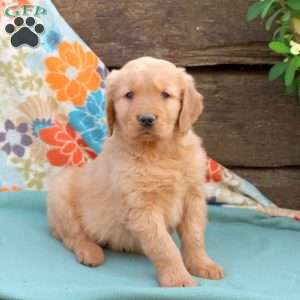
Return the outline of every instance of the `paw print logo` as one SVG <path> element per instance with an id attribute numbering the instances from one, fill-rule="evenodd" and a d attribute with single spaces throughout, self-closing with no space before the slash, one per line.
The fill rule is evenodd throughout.
<path id="1" fill-rule="evenodd" d="M 7 33 L 11 35 L 11 42 L 12 46 L 17 48 L 18 47 L 23 45 L 27 45 L 31 47 L 35 47 L 38 45 L 39 41 L 39 35 L 43 33 L 45 29 L 43 25 L 35 22 L 37 21 L 32 17 L 27 17 L 26 20 L 21 17 L 16 17 L 14 20 L 14 24 L 10 23 L 6 25 L 5 30 Z"/>

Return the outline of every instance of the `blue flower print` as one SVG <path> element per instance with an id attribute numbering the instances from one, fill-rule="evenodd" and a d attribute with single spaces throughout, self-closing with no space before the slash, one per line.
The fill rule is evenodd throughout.
<path id="1" fill-rule="evenodd" d="M 62 40 L 62 36 L 58 30 L 49 30 L 49 31 L 44 33 L 41 38 L 41 43 L 44 48 L 46 51 L 47 52 L 53 52 L 55 49 L 56 51 L 57 46 L 61 41 Z"/>
<path id="2" fill-rule="evenodd" d="M 90 94 L 84 107 L 77 107 L 77 109 L 69 114 L 69 122 L 72 127 L 81 134 L 82 137 L 89 147 L 93 149 L 96 153 L 100 153 L 102 149 L 102 145 L 106 137 L 107 133 L 107 129 L 105 121 L 105 99 L 104 94 L 102 90 L 100 90 Z"/>

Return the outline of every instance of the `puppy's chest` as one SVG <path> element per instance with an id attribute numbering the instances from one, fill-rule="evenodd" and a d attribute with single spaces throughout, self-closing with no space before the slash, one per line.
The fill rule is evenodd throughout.
<path id="1" fill-rule="evenodd" d="M 132 174 L 131 173 L 131 178 L 135 183 L 139 190 L 146 193 L 158 193 L 161 195 L 178 193 L 185 185 L 185 172 L 183 164 L 181 162 L 171 161 L 156 161 L 152 162 L 144 163 L 137 164 L 136 168 Z"/>
<path id="2" fill-rule="evenodd" d="M 141 206 L 153 207 L 155 210 L 159 210 L 164 216 L 166 224 L 170 229 L 174 229 L 179 223 L 183 213 L 183 207 L 187 186 L 185 178 L 185 168 L 180 162 L 168 161 L 161 161 L 147 164 L 142 164 L 138 166 L 131 176 L 132 182 L 140 196 L 140 202 Z"/>

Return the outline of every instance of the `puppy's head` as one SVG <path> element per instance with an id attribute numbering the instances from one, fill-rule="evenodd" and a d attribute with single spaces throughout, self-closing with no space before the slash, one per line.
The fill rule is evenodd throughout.
<path id="1" fill-rule="evenodd" d="M 171 63 L 166 61 L 148 57 L 144 57 L 129 62 L 120 71 L 112 71 L 107 79 L 107 86 L 106 90 L 107 100 L 107 115 L 110 132 L 112 134 L 114 130 L 120 130 L 122 134 L 131 139 L 145 141 L 152 141 L 169 138 L 179 132 L 183 134 L 189 130 L 201 113 L 203 109 L 203 97 L 196 91 L 192 77 L 186 73 L 184 69 L 178 68 Z"/>

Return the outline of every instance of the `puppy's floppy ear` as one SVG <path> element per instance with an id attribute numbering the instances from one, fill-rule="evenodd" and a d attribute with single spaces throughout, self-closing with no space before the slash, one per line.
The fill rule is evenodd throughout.
<path id="1" fill-rule="evenodd" d="M 110 135 L 114 134 L 113 133 L 113 130 L 116 119 L 116 117 L 113 100 L 115 95 L 115 91 L 117 86 L 117 80 L 119 71 L 115 70 L 113 70 L 108 76 L 106 80 L 106 106 L 107 122 L 109 130 Z"/>
<path id="2" fill-rule="evenodd" d="M 179 128 L 180 132 L 185 133 L 189 130 L 196 121 L 202 112 L 204 107 L 203 106 L 203 96 L 196 90 L 194 82 L 192 76 L 186 73 L 185 69 L 180 68 L 181 76 L 183 77 L 184 87 L 182 94 L 181 105 L 181 109 L 178 122 L 179 124 Z"/>

